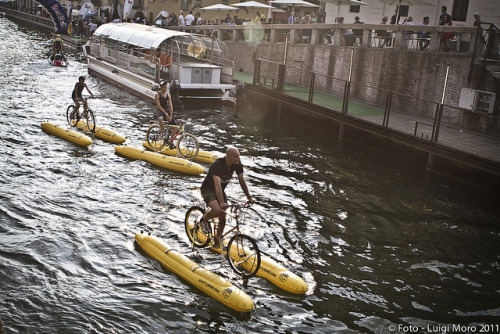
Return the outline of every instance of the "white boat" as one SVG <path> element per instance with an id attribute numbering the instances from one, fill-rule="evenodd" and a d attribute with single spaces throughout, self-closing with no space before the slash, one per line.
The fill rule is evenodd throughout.
<path id="1" fill-rule="evenodd" d="M 100 26 L 94 33 L 87 56 L 89 61 L 88 68 L 89 73 L 98 76 L 122 86 L 147 99 L 153 100 L 159 83 L 164 80 L 170 81 L 179 80 L 181 98 L 206 98 L 219 99 L 223 101 L 233 101 L 229 93 L 235 89 L 233 82 L 233 71 L 234 63 L 227 59 L 227 49 L 224 43 L 220 40 L 199 35 L 132 23 L 109 23 Z"/>

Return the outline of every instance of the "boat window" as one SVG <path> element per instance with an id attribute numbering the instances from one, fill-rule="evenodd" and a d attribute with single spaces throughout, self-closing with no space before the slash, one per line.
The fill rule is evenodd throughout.
<path id="1" fill-rule="evenodd" d="M 150 51 L 146 49 L 142 48 L 139 48 L 138 56 L 143 59 L 149 57 L 149 55 Z"/>
<path id="2" fill-rule="evenodd" d="M 118 42 L 117 45 L 118 51 L 126 53 L 128 53 L 128 44 L 122 42 Z"/>
<path id="3" fill-rule="evenodd" d="M 118 42 L 114 40 L 108 38 L 107 41 L 106 46 L 111 49 L 112 47 L 112 49 L 116 49 L 117 47 Z"/>
<path id="4" fill-rule="evenodd" d="M 135 46 L 133 46 L 131 47 L 132 51 L 132 55 L 138 57 L 139 55 L 139 48 Z"/>

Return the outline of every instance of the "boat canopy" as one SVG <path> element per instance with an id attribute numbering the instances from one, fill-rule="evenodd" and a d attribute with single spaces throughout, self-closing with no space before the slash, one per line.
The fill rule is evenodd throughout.
<path id="1" fill-rule="evenodd" d="M 188 33 L 180 31 L 171 30 L 133 23 L 107 23 L 109 24 L 104 24 L 98 27 L 94 33 L 94 37 L 104 37 L 128 44 L 148 49 L 157 49 L 161 43 L 166 40 L 174 37 L 192 35 Z"/>

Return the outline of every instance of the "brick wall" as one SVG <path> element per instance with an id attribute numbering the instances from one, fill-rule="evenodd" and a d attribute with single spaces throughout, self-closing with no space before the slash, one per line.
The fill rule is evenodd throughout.
<path id="1" fill-rule="evenodd" d="M 394 108 L 403 111 L 409 111 L 413 108 L 419 109 L 419 105 L 426 105 L 422 113 L 431 116 L 435 111 L 432 104 L 415 100 L 420 99 L 436 102 L 441 100 L 447 65 L 450 65 L 449 77 L 445 100 L 445 104 L 458 109 L 461 88 L 468 88 L 497 92 L 497 113 L 500 99 L 500 91 L 498 83 L 492 76 L 485 72 L 483 83 L 480 85 L 481 70 L 479 65 L 473 65 L 471 80 L 469 82 L 470 57 L 465 54 L 443 53 L 371 48 L 334 47 L 330 45 L 293 44 L 288 46 L 287 67 L 287 83 L 309 86 L 310 70 L 316 73 L 315 89 L 338 95 L 343 95 L 345 81 L 348 77 L 351 53 L 353 50 L 352 93 L 352 97 L 364 103 L 377 106 L 384 106 L 387 96 L 386 90 L 412 97 L 414 99 L 402 97 L 394 100 Z M 227 42 L 230 57 L 235 63 L 235 68 L 253 74 L 253 58 L 260 58 L 280 62 L 284 61 L 284 43 L 272 44 L 268 43 L 254 44 Z M 277 68 L 266 64 L 264 75 L 277 75 Z"/>

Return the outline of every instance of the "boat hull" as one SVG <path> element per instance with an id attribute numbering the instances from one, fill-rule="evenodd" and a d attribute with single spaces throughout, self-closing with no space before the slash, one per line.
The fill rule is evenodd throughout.
<path id="1" fill-rule="evenodd" d="M 89 63 L 88 64 L 88 70 L 89 74 L 97 76 L 118 86 L 122 87 L 144 99 L 153 102 L 155 101 L 155 96 L 156 92 L 152 90 L 154 81 L 146 78 L 102 60 L 100 60 L 92 56 L 88 56 Z"/>
<path id="2" fill-rule="evenodd" d="M 138 233 L 135 237 L 137 244 L 150 256 L 156 259 L 165 267 L 172 272 L 181 277 L 195 287 L 208 295 L 234 310 L 241 312 L 249 312 L 254 309 L 254 304 L 250 297 L 244 292 L 225 279 L 200 266 L 177 251 L 169 249 L 167 245 L 153 236 L 147 235 L 143 233 Z"/>
<path id="3" fill-rule="evenodd" d="M 156 84 L 154 80 L 137 74 L 106 61 L 92 56 L 88 56 L 88 70 L 89 74 L 99 77 L 116 85 L 124 88 L 134 94 L 146 100 L 154 102 L 157 91 L 153 90 Z M 233 84 L 222 84 L 210 89 L 198 89 L 188 84 L 182 85 L 181 83 L 180 98 L 183 102 L 195 103 L 199 104 L 203 99 L 203 103 L 216 103 L 231 106 L 236 106 L 235 99 L 228 94 L 229 90 L 235 89 Z"/>

